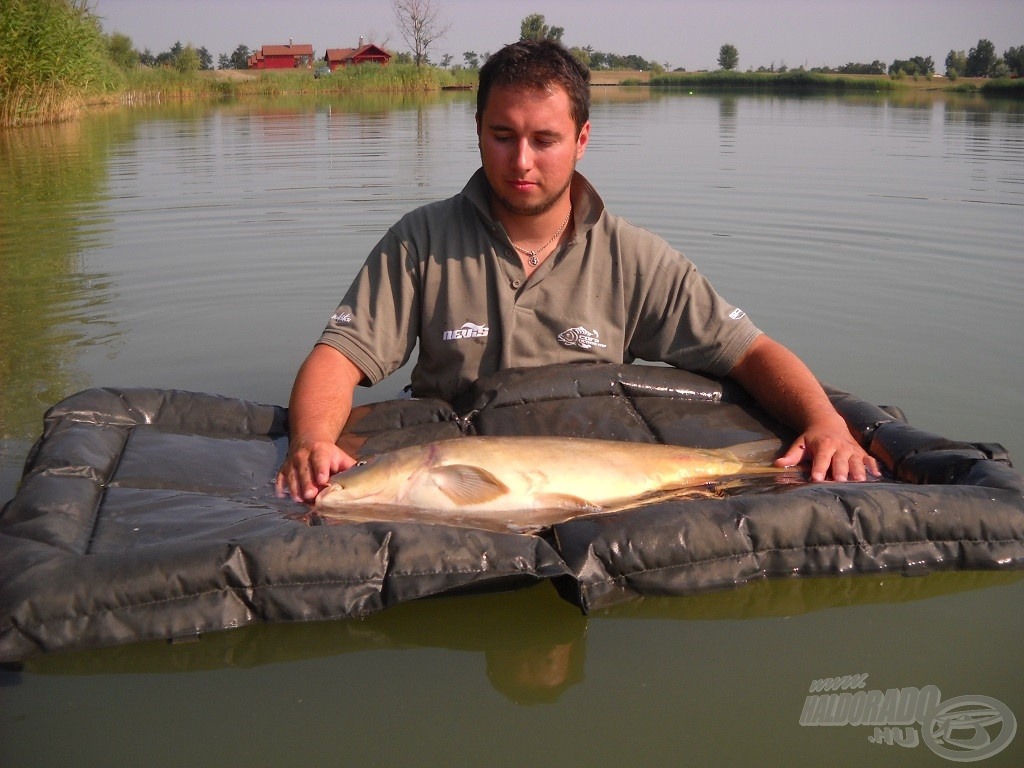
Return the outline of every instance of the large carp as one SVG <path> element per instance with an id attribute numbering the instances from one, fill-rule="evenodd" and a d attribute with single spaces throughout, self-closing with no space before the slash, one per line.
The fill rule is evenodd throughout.
<path id="1" fill-rule="evenodd" d="M 729 477 L 791 471 L 772 467 L 764 460 L 767 442 L 773 452 L 779 445 L 770 441 L 755 444 L 762 463 L 746 463 L 730 450 L 695 449 L 679 446 L 567 437 L 462 437 L 408 447 L 374 456 L 333 477 L 316 498 L 314 513 L 321 518 L 362 519 L 413 519 L 473 525 L 502 530 L 534 530 L 582 514 L 623 509 L 655 498 L 668 497 Z M 747 445 L 745 455 L 753 453 Z"/>

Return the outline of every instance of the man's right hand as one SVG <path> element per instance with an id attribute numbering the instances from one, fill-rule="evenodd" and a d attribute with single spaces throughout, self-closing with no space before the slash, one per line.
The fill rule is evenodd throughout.
<path id="1" fill-rule="evenodd" d="M 300 502 L 312 501 L 328 483 L 331 475 L 351 467 L 357 462 L 335 444 L 351 412 L 353 392 L 363 374 L 347 357 L 331 347 L 318 344 L 313 349 L 298 372 L 289 403 L 289 420 L 290 442 L 288 454 L 277 475 L 275 486 L 279 498 L 288 495 Z"/>
<path id="2" fill-rule="evenodd" d="M 326 487 L 332 475 L 352 467 L 357 462 L 333 443 L 326 441 L 298 441 L 290 446 L 289 452 L 276 477 L 275 488 L 279 499 L 289 494 L 294 501 L 304 502 L 312 501 L 322 488 Z"/>

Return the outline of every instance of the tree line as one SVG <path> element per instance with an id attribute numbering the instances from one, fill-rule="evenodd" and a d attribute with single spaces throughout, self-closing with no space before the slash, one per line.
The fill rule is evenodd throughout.
<path id="1" fill-rule="evenodd" d="M 1004 78 L 1024 76 L 1024 45 L 1008 48 L 1001 57 L 996 52 L 994 44 L 986 39 L 980 39 L 977 45 L 967 52 L 954 50 L 950 50 L 945 59 L 945 76 L 954 81 L 960 76 L 978 78 Z M 931 57 L 915 57 L 908 60 L 896 60 L 888 67 L 888 74 L 892 76 L 929 76 L 935 74 L 935 67 Z"/>
<path id="2" fill-rule="evenodd" d="M 392 0 L 392 9 L 400 31 L 410 48 L 410 53 L 397 53 L 395 63 L 430 64 L 429 48 L 447 33 L 451 25 L 442 19 L 436 0 Z M 945 75 L 952 80 L 962 77 L 1024 77 L 1024 46 L 1009 47 L 1000 57 L 991 41 L 982 38 L 969 52 L 950 50 L 945 61 Z M 141 52 L 134 50 L 130 37 L 116 32 L 107 37 L 111 59 L 124 68 L 136 66 L 169 67 L 183 72 L 214 69 L 213 57 L 206 48 L 178 42 L 167 51 L 153 55 L 148 48 Z M 839 67 L 817 67 L 809 69 L 811 73 L 905 77 L 931 77 L 937 72 L 932 57 L 914 56 L 887 64 L 878 60 L 868 63 L 851 62 Z M 632 70 L 662 72 L 671 66 L 646 59 L 638 54 L 619 54 L 599 51 L 590 46 L 570 47 L 570 51 L 592 70 Z M 549 25 L 543 14 L 531 13 L 521 20 L 520 39 L 550 39 L 562 42 L 564 27 Z M 219 54 L 217 69 L 246 69 L 253 50 L 240 43 L 231 54 Z M 462 64 L 455 64 L 452 54 L 443 55 L 437 65 L 444 69 L 478 69 L 490 54 L 464 51 Z M 719 49 L 718 64 L 721 70 L 731 71 L 739 66 L 739 52 L 735 45 L 726 42 Z M 755 71 L 784 73 L 791 70 L 783 63 L 777 66 L 773 63 L 768 67 L 761 66 Z"/>
<path id="3" fill-rule="evenodd" d="M 950 50 L 945 61 L 945 76 L 954 81 L 960 76 L 979 78 L 997 78 L 1024 77 L 1024 46 L 1009 47 L 1001 57 L 997 55 L 994 43 L 982 38 L 969 52 Z M 932 57 L 915 56 L 905 60 L 897 59 L 887 66 L 884 62 L 876 60 L 869 64 L 852 62 L 837 68 L 819 67 L 808 70 L 814 73 L 854 75 L 888 75 L 894 77 L 929 77 L 937 73 Z M 720 47 L 718 63 L 722 70 L 734 70 L 738 64 L 739 55 L 735 45 L 725 44 Z M 770 68 L 760 67 L 758 72 L 789 72 L 784 64 L 776 69 L 774 62 Z"/>

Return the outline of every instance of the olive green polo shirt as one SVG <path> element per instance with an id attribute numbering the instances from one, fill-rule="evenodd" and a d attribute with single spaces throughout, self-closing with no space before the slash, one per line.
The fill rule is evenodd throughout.
<path id="1" fill-rule="evenodd" d="M 689 260 L 657 236 L 607 212 L 599 195 L 578 172 L 572 184 L 574 230 L 571 241 L 544 261 L 528 279 L 503 226 L 489 214 L 487 181 L 480 169 L 459 195 L 411 211 L 392 227 L 373 250 L 318 341 L 342 351 L 365 375 L 364 384 L 375 384 L 407 362 L 419 342 L 420 350 L 411 379 L 413 395 L 452 400 L 476 379 L 500 369 L 561 363 L 654 361 L 718 376 L 728 373 L 760 332 L 743 312 L 722 299 Z"/>

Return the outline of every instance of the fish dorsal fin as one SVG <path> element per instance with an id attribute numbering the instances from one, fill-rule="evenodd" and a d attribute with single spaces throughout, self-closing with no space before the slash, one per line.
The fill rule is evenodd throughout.
<path id="1" fill-rule="evenodd" d="M 464 506 L 488 502 L 509 492 L 509 488 L 491 473 L 479 467 L 470 465 L 446 465 L 430 469 L 430 478 L 440 490 L 456 504 Z"/>

